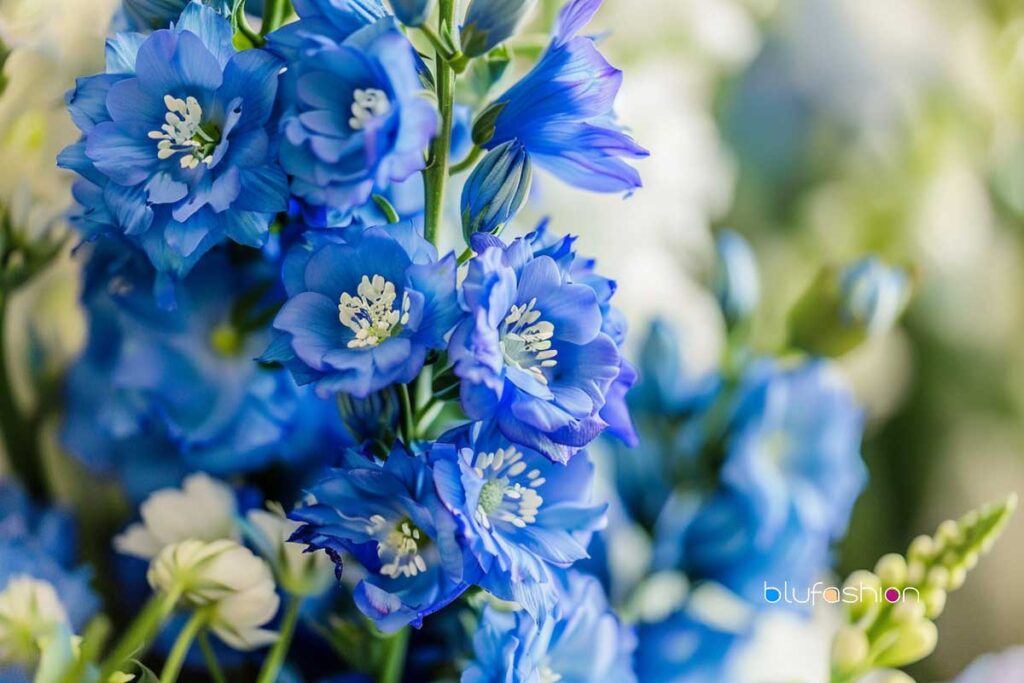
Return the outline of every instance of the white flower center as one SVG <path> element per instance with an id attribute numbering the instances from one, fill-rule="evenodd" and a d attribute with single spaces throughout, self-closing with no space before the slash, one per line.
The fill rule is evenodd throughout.
<path id="1" fill-rule="evenodd" d="M 164 126 L 147 134 L 150 139 L 158 140 L 157 155 L 160 160 L 166 160 L 180 153 L 184 155 L 178 160 L 182 169 L 196 169 L 200 163 L 212 164 L 213 152 L 219 143 L 219 132 L 215 128 L 207 129 L 202 126 L 203 110 L 196 98 L 191 96 L 183 99 L 165 95 L 164 102 L 167 109 Z"/>
<path id="2" fill-rule="evenodd" d="M 363 130 L 369 122 L 376 118 L 387 114 L 390 110 L 390 102 L 385 92 L 375 88 L 354 89 L 353 100 L 351 107 L 352 116 L 349 120 L 350 127 L 354 130 Z"/>
<path id="3" fill-rule="evenodd" d="M 388 530 L 386 518 L 378 514 L 370 517 L 366 532 L 378 539 L 377 553 L 382 562 L 380 574 L 394 579 L 402 576 L 413 577 L 427 570 L 427 565 L 420 551 L 421 546 L 429 542 L 419 529 L 406 518 Z"/>
<path id="4" fill-rule="evenodd" d="M 546 385 L 549 381 L 544 373 L 544 368 L 551 368 L 557 365 L 557 350 L 551 348 L 551 340 L 555 331 L 554 325 L 547 321 L 541 320 L 542 312 L 534 308 L 536 304 L 536 298 L 532 298 L 527 304 L 513 306 L 505 320 L 505 330 L 501 340 L 501 345 L 506 362 L 530 373 L 539 382 Z"/>
<path id="5" fill-rule="evenodd" d="M 339 306 L 339 320 L 346 327 L 355 333 L 355 337 L 346 344 L 350 348 L 363 348 L 374 347 L 400 331 L 401 327 L 408 323 L 409 317 L 410 299 L 408 293 L 403 293 L 400 310 L 394 306 L 397 296 L 395 285 L 380 275 L 373 275 L 372 279 L 364 274 L 357 289 L 357 295 L 353 296 L 346 292 L 341 294 Z"/>
<path id="6" fill-rule="evenodd" d="M 536 490 L 547 481 L 536 467 L 527 471 L 527 465 L 522 460 L 523 454 L 512 446 L 507 449 L 501 448 L 492 453 L 478 453 L 475 458 L 474 471 L 479 477 L 487 480 L 482 488 L 474 517 L 483 528 L 490 528 L 493 521 L 506 522 L 521 529 L 535 521 L 544 500 Z"/>
<path id="7" fill-rule="evenodd" d="M 547 664 L 542 664 L 538 670 L 538 674 L 540 683 L 557 683 L 563 679 L 562 675 L 557 673 L 550 668 Z"/>

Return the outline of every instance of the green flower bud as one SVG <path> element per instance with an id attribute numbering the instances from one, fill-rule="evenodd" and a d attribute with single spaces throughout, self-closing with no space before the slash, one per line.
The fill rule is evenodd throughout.
<path id="1" fill-rule="evenodd" d="M 906 584 L 908 570 L 906 560 L 900 555 L 893 553 L 881 557 L 875 566 L 875 572 L 878 576 L 882 585 L 886 588 L 892 587 L 899 588 Z"/>
<path id="2" fill-rule="evenodd" d="M 937 644 L 938 632 L 935 624 L 930 621 L 923 620 L 901 625 L 896 631 L 892 644 L 879 654 L 875 660 L 875 664 L 881 667 L 902 667 L 921 660 L 933 652 Z"/>
<path id="3" fill-rule="evenodd" d="M 941 615 L 946 604 L 947 594 L 945 590 L 938 588 L 928 588 L 922 594 L 922 600 L 926 606 L 925 616 L 929 619 L 934 619 Z"/>
<path id="4" fill-rule="evenodd" d="M 853 627 L 843 627 L 834 637 L 831 650 L 831 660 L 833 668 L 840 672 L 847 672 L 854 671 L 866 661 L 869 655 L 870 645 L 867 635 L 860 629 Z"/>

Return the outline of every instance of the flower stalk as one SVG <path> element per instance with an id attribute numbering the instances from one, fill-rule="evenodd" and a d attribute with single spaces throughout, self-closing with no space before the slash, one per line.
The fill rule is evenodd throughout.
<path id="1" fill-rule="evenodd" d="M 281 623 L 278 638 L 270 652 L 259 675 L 257 683 L 274 683 L 283 665 L 292 641 L 297 624 L 302 600 L 297 596 L 291 596 L 284 616 Z"/>
<path id="2" fill-rule="evenodd" d="M 201 609 L 194 612 L 186 623 L 176 639 L 173 645 L 160 676 L 161 683 L 172 683 L 176 681 L 193 642 L 205 626 L 209 616 L 208 611 Z"/>
<path id="3" fill-rule="evenodd" d="M 436 91 L 441 122 L 440 130 L 432 142 L 430 155 L 431 163 L 425 172 L 425 238 L 433 244 L 438 244 L 440 226 L 443 214 L 445 189 L 448 175 L 448 166 L 452 136 L 455 72 L 452 66 L 441 52 L 437 52 L 435 63 Z M 439 27 L 442 34 L 451 30 L 455 20 L 455 0 L 439 0 Z"/>

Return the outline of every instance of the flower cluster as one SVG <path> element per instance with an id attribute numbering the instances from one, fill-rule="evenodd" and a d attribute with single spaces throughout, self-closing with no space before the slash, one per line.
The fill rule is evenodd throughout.
<path id="1" fill-rule="evenodd" d="M 832 358 L 893 326 L 909 300 L 909 274 L 870 258 L 824 275 L 830 286 L 810 291 L 792 313 L 790 337 L 777 354 L 753 351 L 747 336 L 762 292 L 752 248 L 735 232 L 722 234 L 713 286 L 729 339 L 719 367 L 701 377 L 688 372 L 670 326 L 656 322 L 641 348 L 639 370 L 627 358 L 627 316 L 613 304 L 617 284 L 546 221 L 511 236 L 541 171 L 583 190 L 628 196 L 642 184 L 633 162 L 647 155 L 614 114 L 622 77 L 585 32 L 602 1 L 565 0 L 539 55 L 515 42 L 535 3 L 521 0 L 424 0 L 124 0 L 107 45 L 105 72 L 80 78 L 65 99 L 80 136 L 57 161 L 77 175 L 71 221 L 78 231 L 87 339 L 79 357 L 51 392 L 64 398 L 59 442 L 74 459 L 54 465 L 112 480 L 124 496 L 90 496 L 89 525 L 122 530 L 87 549 L 100 566 L 107 617 L 74 548 L 75 529 L 67 515 L 31 500 L 48 495 L 43 460 L 20 450 L 47 416 L 48 393 L 31 419 L 7 421 L 19 402 L 4 394 L 5 447 L 29 491 L 0 483 L 0 679 L 124 683 L 133 673 L 171 683 L 200 667 L 217 681 L 456 680 L 479 682 L 732 681 L 731 655 L 746 645 L 767 606 L 761 584 L 810 583 L 825 573 L 867 477 L 860 450 L 865 415 Z M 1009 514 L 1006 508 L 984 509 L 877 572 L 929 590 L 925 611 L 906 621 L 919 636 Z M 865 656 L 879 635 L 856 620 L 836 638 L 833 681 L 912 659 Z M 1 225 L 0 261 L 19 267 Z M 469 170 L 457 207 L 448 178 Z"/>

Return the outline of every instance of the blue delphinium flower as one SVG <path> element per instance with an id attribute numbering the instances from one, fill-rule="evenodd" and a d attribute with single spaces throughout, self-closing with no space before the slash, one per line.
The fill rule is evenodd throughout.
<path id="1" fill-rule="evenodd" d="M 558 612 L 539 623 L 524 611 L 505 612 L 489 606 L 485 609 L 474 639 L 475 658 L 462 673 L 461 683 L 506 683 L 512 681 L 563 681 L 567 683 L 630 683 L 637 680 L 631 663 L 637 640 L 633 630 L 621 624 L 609 607 L 600 585 L 593 577 L 570 571 L 566 578 Z"/>
<path id="2" fill-rule="evenodd" d="M 846 325 L 862 327 L 869 335 L 878 335 L 890 329 L 901 315 L 909 302 L 911 293 L 910 277 L 904 269 L 887 264 L 875 256 L 867 256 L 845 267 L 839 277 L 841 305 L 841 314 Z"/>
<path id="3" fill-rule="evenodd" d="M 18 485 L 10 481 L 0 480 L 0 591 L 12 579 L 19 576 L 27 576 L 49 582 L 56 590 L 72 627 L 79 632 L 97 610 L 100 602 L 90 586 L 91 572 L 87 566 L 77 566 L 77 531 L 75 523 L 67 513 L 57 509 L 47 509 L 37 506 Z"/>
<path id="4" fill-rule="evenodd" d="M 432 453 L 435 483 L 441 500 L 457 519 L 468 548 L 484 573 L 479 585 L 498 597 L 519 603 L 536 618 L 550 611 L 559 596 L 553 573 L 587 557 L 586 549 L 593 531 L 603 526 L 605 505 L 594 505 L 591 500 L 593 466 L 582 452 L 565 465 L 557 464 L 533 450 L 513 445 L 490 424 L 475 423 L 446 434 L 441 440 L 454 443 L 456 450 L 444 448 Z"/>
<path id="5" fill-rule="evenodd" d="M 513 35 L 528 13 L 536 4 L 536 0 L 472 0 L 466 12 L 465 20 L 460 33 L 462 52 L 470 58 L 485 54 Z"/>
<path id="6" fill-rule="evenodd" d="M 402 23 L 413 27 L 422 25 L 433 10 L 434 0 L 389 0 L 395 15 Z"/>
<path id="7" fill-rule="evenodd" d="M 784 526 L 792 509 L 804 523 L 820 525 L 832 538 L 838 538 L 845 532 L 855 500 L 866 483 L 866 468 L 859 453 L 864 419 L 863 412 L 835 368 L 826 361 L 812 361 L 791 367 L 781 366 L 773 361 L 756 362 L 744 373 L 721 475 L 724 485 L 749 499 L 769 531 Z"/>
<path id="8" fill-rule="evenodd" d="M 449 356 L 461 381 L 461 403 L 471 420 L 494 420 L 504 437 L 563 463 L 600 433 L 606 424 L 600 417 L 610 386 L 620 373 L 622 360 L 615 342 L 603 330 L 603 312 L 593 287 L 572 282 L 558 260 L 547 254 L 535 254 L 530 238 L 519 238 L 506 247 L 494 237 L 487 241 L 473 240 L 478 256 L 471 260 L 461 294 L 468 317 L 456 328 L 449 346 Z"/>
<path id="9" fill-rule="evenodd" d="M 766 599 L 766 587 L 809 587 L 829 569 L 831 538 L 821 527 L 806 523 L 791 509 L 781 526 L 768 525 L 748 498 L 728 490 L 722 490 L 711 496 L 688 522 L 671 527 L 678 533 L 663 535 L 670 526 L 660 522 L 658 546 L 677 548 L 681 559 L 676 567 L 685 570 L 691 578 L 713 580 L 723 585 L 760 610 L 775 606 Z"/>
<path id="10" fill-rule="evenodd" d="M 274 159 L 269 129 L 281 64 L 273 55 L 261 50 L 234 51 L 230 22 L 208 6 L 189 4 L 174 27 L 148 35 L 118 34 L 107 46 L 107 73 L 81 79 L 67 98 L 72 116 L 84 139 L 61 152 L 59 164 L 82 175 L 75 193 L 84 208 L 75 219 L 89 238 L 97 231 L 122 234 L 143 248 L 159 271 L 183 278 L 206 251 L 227 239 L 249 246 L 261 246 L 266 240 L 272 215 L 287 208 L 287 178 Z"/>
<path id="11" fill-rule="evenodd" d="M 480 119 L 481 126 L 488 129 L 477 134 L 486 138 L 493 124 L 493 135 L 481 143 L 489 150 L 511 140 L 518 140 L 527 150 L 535 163 L 572 185 L 597 192 L 629 192 L 641 186 L 640 174 L 623 159 L 643 158 L 648 154 L 614 123 L 613 105 L 621 83 L 622 73 L 610 65 L 598 51 L 592 38 L 577 35 L 599 8 L 602 0 L 573 0 L 561 10 L 551 44 L 534 68 L 494 102 Z"/>
<path id="12" fill-rule="evenodd" d="M 268 36 L 270 49 L 280 54 L 289 62 L 293 62 L 324 47 L 340 44 L 357 31 L 390 15 L 380 0 L 293 0 L 292 4 L 300 20 L 286 24 Z"/>
<path id="13" fill-rule="evenodd" d="M 463 553 L 456 537 L 456 522 L 437 496 L 431 471 L 424 457 L 411 455 L 398 445 L 382 465 L 350 451 L 339 468 L 328 470 L 321 480 L 309 490 L 316 503 L 292 512 L 291 518 L 303 524 L 295 533 L 292 540 L 327 552 L 336 563 L 339 576 L 342 568 L 342 553 L 351 553 L 368 572 L 354 590 L 356 605 L 384 631 L 394 631 L 408 624 L 419 627 L 424 617 L 442 608 L 460 595 L 478 576 L 472 557 Z"/>
<path id="14" fill-rule="evenodd" d="M 343 391 L 362 398 L 395 382 L 411 382 L 421 370 L 428 350 L 444 348 L 448 334 L 460 315 L 455 290 L 455 257 L 451 254 L 437 262 L 435 247 L 426 241 L 409 221 L 386 226 L 338 231 L 340 242 L 327 238 L 315 248 L 299 247 L 290 254 L 283 273 L 289 298 L 272 323 L 282 333 L 263 357 L 287 364 L 301 384 L 316 382 L 317 392 L 324 396 Z"/>
<path id="15" fill-rule="evenodd" d="M 283 79 L 280 154 L 281 163 L 291 177 L 291 191 L 309 205 L 326 207 L 343 215 L 367 202 L 373 194 L 385 191 L 393 184 L 406 180 L 425 167 L 425 152 L 438 127 L 438 113 L 425 91 L 418 72 L 418 58 L 412 46 L 398 28 L 393 17 L 385 17 L 360 27 L 337 43 L 322 37 L 314 42 L 304 33 L 309 27 L 306 18 L 271 35 L 271 47 L 288 58 L 288 68 Z M 323 18 L 311 20 L 314 26 L 349 14 L 324 8 Z M 352 28 L 361 24 L 367 17 L 358 12 L 351 14 Z M 311 9 L 320 5 L 309 3 Z"/>
<path id="16" fill-rule="evenodd" d="M 99 242 L 87 266 L 83 299 L 89 319 L 89 339 L 83 355 L 70 372 L 67 387 L 68 408 L 63 431 L 65 446 L 92 468 L 121 478 L 130 496 L 137 499 L 158 487 L 177 484 L 185 472 L 199 469 L 224 476 L 258 470 L 276 461 L 311 464 L 329 459 L 332 450 L 345 442 L 334 406 L 295 385 L 287 370 L 262 367 L 253 360 L 269 342 L 268 318 L 279 298 L 265 292 L 273 281 L 273 270 L 265 263 L 234 264 L 223 249 L 211 253 L 177 289 L 175 310 L 163 310 L 152 294 L 153 270 L 130 245 Z"/>
<path id="17" fill-rule="evenodd" d="M 511 141 L 490 151 L 474 169 L 462 190 L 461 201 L 463 236 L 468 243 L 473 234 L 478 232 L 495 233 L 505 226 L 517 213 L 528 196 L 532 178 L 532 169 L 528 154 L 519 142 Z"/>
<path id="18" fill-rule="evenodd" d="M 637 628 L 638 644 L 635 660 L 637 678 L 645 683 L 732 683 L 735 679 L 730 672 L 733 652 L 747 640 L 744 634 L 721 629 L 694 615 L 684 608 L 657 622 L 640 624 Z"/>
<path id="19" fill-rule="evenodd" d="M 123 0 L 123 9 L 130 24 L 137 30 L 144 31 L 165 28 L 179 17 L 186 6 L 194 0 Z M 209 6 L 225 16 L 229 16 L 232 8 L 232 0 L 195 0 Z"/>

